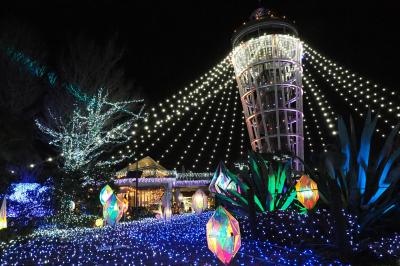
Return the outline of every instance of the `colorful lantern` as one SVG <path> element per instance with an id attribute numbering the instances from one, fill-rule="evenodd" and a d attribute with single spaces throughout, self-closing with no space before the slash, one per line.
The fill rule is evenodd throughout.
<path id="1" fill-rule="evenodd" d="M 240 191 L 232 180 L 231 176 L 230 178 L 231 173 L 227 170 L 223 162 L 220 162 L 215 172 L 210 184 L 209 188 L 210 192 L 214 193 L 225 194 L 225 191 L 229 190 L 234 190 L 240 193 Z"/>
<path id="2" fill-rule="evenodd" d="M 206 226 L 206 230 L 208 247 L 218 258 L 222 262 L 225 264 L 229 264 L 232 259 L 236 254 L 240 248 L 241 244 L 241 240 L 239 224 L 237 220 L 225 209 L 223 207 L 219 206 L 209 220 Z"/>
<path id="3" fill-rule="evenodd" d="M 103 217 L 106 225 L 114 225 L 119 222 L 125 212 L 127 211 L 128 207 L 128 201 L 124 198 L 119 199 L 114 193 L 110 186 L 108 185 L 107 185 L 101 190 L 100 195 L 100 201 L 103 206 Z"/>
<path id="4" fill-rule="evenodd" d="M 192 199 L 192 209 L 196 214 L 200 214 L 207 208 L 208 204 L 208 199 L 206 194 L 200 189 L 199 189 L 193 194 Z"/>
<path id="5" fill-rule="evenodd" d="M 117 219 L 119 215 L 119 210 L 118 201 L 117 197 L 113 194 L 112 194 L 103 207 L 103 216 L 104 220 L 107 225 L 114 225 L 118 222 Z"/>
<path id="6" fill-rule="evenodd" d="M 296 187 L 295 185 L 297 196 L 297 198 L 302 205 L 309 210 L 313 208 L 316 204 L 319 198 L 317 183 L 312 180 L 309 176 L 305 175 L 303 175 L 297 182 Z"/>
<path id="7" fill-rule="evenodd" d="M 107 201 L 111 196 L 113 194 L 113 190 L 112 189 L 109 185 L 105 185 L 107 186 L 104 186 L 102 190 L 100 192 L 100 201 L 103 206 L 104 206 Z"/>
<path id="8" fill-rule="evenodd" d="M 6 198 L 4 197 L 0 211 L 0 230 L 6 228 L 7 228 L 7 224 L 6 207 Z"/>

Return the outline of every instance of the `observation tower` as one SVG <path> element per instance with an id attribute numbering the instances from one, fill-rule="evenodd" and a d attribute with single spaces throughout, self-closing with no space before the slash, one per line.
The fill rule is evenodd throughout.
<path id="1" fill-rule="evenodd" d="M 234 32 L 232 39 L 233 48 L 232 55 L 232 60 L 238 85 L 246 123 L 252 149 L 257 152 L 264 153 L 282 152 L 295 155 L 302 159 L 304 158 L 303 113 L 302 84 L 302 61 L 303 49 L 296 28 L 283 18 L 279 18 L 262 7 L 253 12 L 248 22 Z M 302 169 L 300 162 L 296 159 L 293 164 L 298 171 Z"/>

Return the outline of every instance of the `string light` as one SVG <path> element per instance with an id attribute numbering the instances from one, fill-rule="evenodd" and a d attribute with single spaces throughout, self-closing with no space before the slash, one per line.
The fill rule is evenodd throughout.
<path id="1" fill-rule="evenodd" d="M 193 214 L 175 215 L 167 222 L 148 218 L 138 221 L 122 223 L 114 227 L 92 228 L 72 228 L 67 230 L 55 229 L 43 229 L 35 231 L 32 235 L 12 242 L 8 245 L 0 245 L 2 252 L 0 259 L 0 264 L 9 265 L 54 264 L 58 265 L 65 264 L 70 265 L 74 264 L 117 265 L 127 264 L 142 265 L 214 265 L 221 264 L 215 255 L 206 248 L 206 224 L 212 213 L 206 212 L 200 215 Z M 309 249 L 282 247 L 271 242 L 242 238 L 241 247 L 235 258 L 235 262 L 239 265 L 264 265 L 271 264 L 294 265 L 298 264 L 305 265 L 340 264 L 339 261 L 320 257 Z"/>
<path id="2" fill-rule="evenodd" d="M 212 151 L 210 156 L 209 154 L 209 166 L 216 160 L 215 155 L 218 146 L 221 141 L 222 137 L 222 132 L 224 128 L 225 123 L 227 119 L 227 112 L 229 108 L 230 108 L 232 104 L 230 102 L 233 90 L 232 88 L 228 90 L 228 94 L 226 97 L 227 104 L 223 104 L 222 100 L 219 103 L 220 106 L 218 107 L 217 111 L 223 110 L 222 114 L 216 113 L 213 119 L 210 127 L 201 146 L 200 151 L 195 158 L 196 158 L 193 163 L 193 169 L 195 168 L 201 157 L 203 153 L 202 152 L 205 148 L 207 146 L 208 142 L 211 138 L 212 132 L 215 139 L 212 143 Z M 215 129 L 218 128 L 218 132 L 214 133 L 213 130 L 211 129 Z M 209 171 L 210 169 L 209 167 L 205 168 Z M 232 82 L 232 77 L 231 80 Z"/>
<path id="3" fill-rule="evenodd" d="M 178 158 L 177 165 L 180 165 L 180 160 L 184 160 L 185 156 L 189 153 L 193 143 L 197 138 L 198 134 L 202 131 L 202 129 L 206 123 L 205 123 L 207 119 L 213 115 L 218 115 L 213 113 L 213 108 L 212 107 L 214 102 L 218 102 L 217 94 L 214 93 L 215 97 L 211 100 L 211 104 L 209 104 L 205 112 L 205 116 L 201 119 L 199 125 L 200 125 L 189 140 L 189 143 L 184 150 L 182 155 Z M 218 93 L 222 91 L 222 98 L 224 98 L 225 91 L 228 86 L 233 83 L 232 79 L 228 79 L 231 75 L 228 74 L 224 76 L 226 80 L 224 84 L 220 85 L 216 90 Z M 191 122 L 195 121 L 193 115 L 183 128 L 179 129 L 183 132 L 186 132 L 186 129 L 191 126 Z M 174 145 L 170 144 L 168 149 L 164 151 L 160 158 L 163 158 L 173 149 Z M 175 143 L 182 143 L 179 141 L 183 134 L 179 133 L 174 140 Z M 205 104 L 204 102 L 198 106 L 199 110 Z M 216 109 L 219 111 L 219 108 Z"/>
<path id="4" fill-rule="evenodd" d="M 164 132 L 171 132 L 173 131 L 171 127 L 166 125 L 170 123 L 172 127 L 176 126 L 178 121 L 192 114 L 190 111 L 195 107 L 199 110 L 198 106 L 202 106 L 215 96 L 218 91 L 209 89 L 212 85 L 218 85 L 218 82 L 224 80 L 227 73 L 230 69 L 228 62 L 229 55 L 211 70 L 194 82 L 196 84 L 202 81 L 198 86 L 193 87 L 193 83 L 189 86 L 191 91 L 184 95 L 183 91 L 188 91 L 187 87 L 177 93 L 181 97 L 179 98 L 174 94 L 171 98 L 167 98 L 164 102 L 159 104 L 157 108 L 161 109 L 160 116 L 156 111 L 156 107 L 151 108 L 153 114 L 150 118 L 157 119 L 152 126 L 148 125 L 149 120 L 146 121 L 147 124 L 145 130 L 145 134 L 141 134 L 139 139 L 134 139 L 134 147 L 137 151 L 141 147 L 145 149 L 140 152 L 140 156 L 144 156 L 144 154 L 150 151 L 150 147 L 146 146 L 146 142 L 151 139 L 153 135 L 157 136 L 156 141 L 161 141 L 159 140 L 167 134 Z M 154 139 L 150 146 L 155 146 Z M 126 154 L 126 158 L 130 158 L 130 154 Z M 158 118 L 164 114 L 164 119 Z M 168 112 L 168 108 L 173 111 Z M 175 104 L 172 102 L 175 98 Z M 162 132 L 158 131 L 165 130 Z M 134 134 L 136 135 L 136 130 Z"/>
<path id="5" fill-rule="evenodd" d="M 308 95 L 312 95 L 315 90 L 311 83 L 310 84 L 306 78 L 303 80 L 305 81 L 303 86 L 308 87 L 310 88 L 305 90 L 309 91 L 309 92 L 305 94 L 305 100 L 306 98 L 305 104 L 309 109 L 311 113 L 310 116 L 310 120 L 314 122 L 314 127 L 318 135 L 319 140 L 317 141 L 321 144 L 323 152 L 326 152 L 326 141 L 322 133 L 320 126 L 321 124 L 316 114 L 317 111 L 315 107 L 313 107 L 312 101 L 310 96 Z M 310 148 L 312 146 L 311 141 L 309 144 Z M 316 103 L 321 102 L 316 100 L 315 100 Z M 311 136 L 309 136 L 309 140 L 311 140 Z M 333 131 L 332 134 L 336 134 Z"/>
<path id="6" fill-rule="evenodd" d="M 372 82 L 346 69 L 323 56 L 306 44 L 306 49 L 308 53 L 306 59 L 310 64 L 330 86 L 334 88 L 337 93 L 342 96 L 347 104 L 362 117 L 369 108 L 373 112 L 379 112 L 378 117 L 382 119 L 382 114 L 385 113 L 385 117 L 382 122 L 392 129 L 396 125 L 388 125 L 390 121 L 400 117 L 400 115 L 395 118 L 395 113 L 399 113 L 400 107 L 395 107 L 394 102 L 389 100 L 397 97 L 396 91 L 391 91 L 385 88 L 382 88 L 376 84 L 372 85 Z M 376 131 L 378 132 L 383 131 L 377 127 Z M 385 138 L 385 133 L 381 135 Z M 366 111 L 361 111 L 360 109 L 364 109 Z"/>
<path id="7" fill-rule="evenodd" d="M 237 104 L 236 104 L 240 98 L 239 89 L 236 87 L 232 88 L 235 90 L 237 97 L 237 99 L 234 94 L 232 98 L 233 99 L 232 106 L 233 106 L 233 110 L 231 113 L 232 117 L 229 119 L 231 122 L 229 128 L 228 126 L 229 134 L 228 141 L 226 150 L 224 151 L 225 153 L 225 163 L 226 165 L 229 160 L 230 156 L 232 153 L 232 147 L 233 139 L 237 117 L 238 112 L 237 111 Z"/>
<path id="8" fill-rule="evenodd" d="M 122 159 L 98 160 L 106 151 L 108 147 L 120 145 L 130 140 L 131 136 L 128 132 L 131 125 L 140 119 L 142 119 L 141 112 L 127 118 L 114 126 L 107 126 L 120 113 L 122 109 L 127 109 L 130 105 L 139 102 L 135 100 L 110 103 L 108 100 L 108 94 L 99 89 L 97 96 L 93 97 L 93 101 L 85 106 L 87 108 L 76 108 L 70 121 L 66 121 L 56 117 L 50 112 L 51 117 L 56 125 L 56 127 L 48 127 L 38 120 L 34 120 L 40 131 L 47 135 L 50 139 L 49 144 L 58 148 L 63 155 L 63 169 L 68 172 L 77 171 L 81 171 L 86 174 L 92 166 L 93 161 L 98 167 L 107 166 L 118 162 Z M 84 178 L 88 183 L 94 180 L 88 176 Z M 34 164 L 29 166 L 33 168 Z"/>

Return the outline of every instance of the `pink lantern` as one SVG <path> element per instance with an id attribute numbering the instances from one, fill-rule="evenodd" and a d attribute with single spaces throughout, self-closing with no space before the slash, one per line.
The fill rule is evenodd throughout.
<path id="1" fill-rule="evenodd" d="M 241 240 L 239 224 L 237 220 L 225 209 L 223 207 L 219 206 L 209 220 L 206 226 L 206 231 L 208 247 L 218 258 L 222 262 L 225 264 L 229 264 L 240 248 L 241 244 Z"/>

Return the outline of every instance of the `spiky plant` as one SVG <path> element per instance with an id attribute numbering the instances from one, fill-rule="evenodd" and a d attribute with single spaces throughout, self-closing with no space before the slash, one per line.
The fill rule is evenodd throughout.
<path id="1" fill-rule="evenodd" d="M 329 153 L 325 160 L 326 178 L 322 178 L 318 183 L 320 189 L 323 193 L 330 205 L 345 209 L 357 215 L 361 226 L 361 230 L 372 224 L 384 215 L 388 214 L 392 210 L 400 205 L 400 194 L 396 191 L 400 178 L 400 166 L 399 161 L 400 151 L 400 147 L 395 144 L 395 139 L 400 127 L 398 125 L 391 131 L 379 153 L 371 149 L 372 143 L 372 138 L 377 122 L 377 116 L 371 119 L 371 112 L 368 112 L 363 129 L 359 145 L 357 147 L 355 127 L 352 119 L 350 119 L 350 135 L 342 118 L 338 118 L 338 136 L 339 142 L 338 153 L 333 152 Z"/>
<path id="2" fill-rule="evenodd" d="M 216 198 L 232 211 L 246 214 L 253 218 L 258 213 L 264 213 L 268 211 L 285 210 L 296 200 L 295 180 L 290 178 L 291 174 L 290 160 L 282 161 L 271 158 L 266 160 L 262 155 L 253 152 L 249 152 L 248 167 L 237 175 L 234 174 L 227 169 L 221 161 L 209 189 L 215 193 Z M 302 211 L 306 211 L 301 205 L 296 204 Z M 218 178 L 225 181 L 219 183 Z"/>

